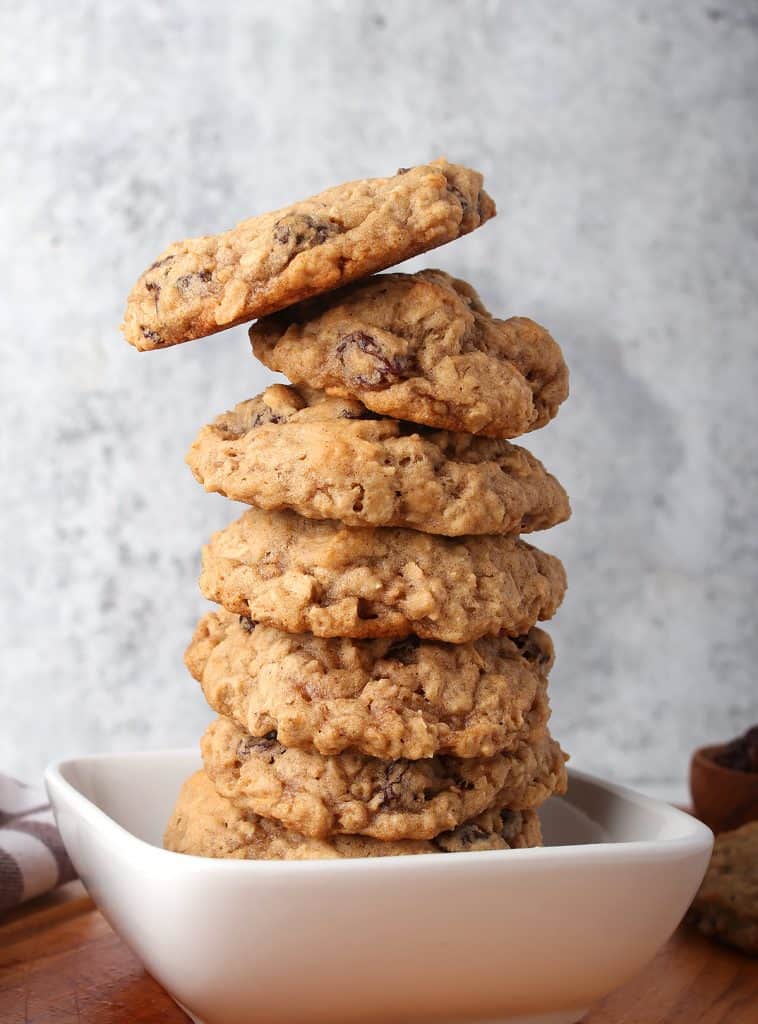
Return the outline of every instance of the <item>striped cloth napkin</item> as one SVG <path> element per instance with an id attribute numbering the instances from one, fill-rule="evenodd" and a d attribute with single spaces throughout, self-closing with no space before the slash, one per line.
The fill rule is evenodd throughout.
<path id="1" fill-rule="evenodd" d="M 45 793 L 41 788 L 27 786 L 10 777 L 0 774 L 0 913 L 75 878 L 76 874 L 65 850 Z"/>

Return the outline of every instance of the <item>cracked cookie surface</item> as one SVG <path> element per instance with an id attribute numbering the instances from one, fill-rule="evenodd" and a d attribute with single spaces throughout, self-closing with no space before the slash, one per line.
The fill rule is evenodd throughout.
<path id="1" fill-rule="evenodd" d="M 206 700 L 218 714 L 234 720 L 256 737 L 275 731 L 282 745 L 330 755 L 352 750 L 381 759 L 424 758 L 440 753 L 464 757 L 490 756 L 535 738 L 548 722 L 547 675 L 554 659 L 550 637 L 537 627 L 515 640 L 504 637 L 483 638 L 470 644 L 452 645 L 415 638 L 361 640 L 317 638 L 310 634 L 290 634 L 223 611 L 208 613 L 199 623 L 184 659 L 191 673 L 201 683 Z"/>
<path id="2" fill-rule="evenodd" d="M 172 243 L 140 277 L 129 295 L 122 329 L 127 341 L 140 350 L 157 349 L 204 336 L 274 311 L 381 270 L 468 233 L 495 215 L 495 205 L 482 187 L 482 176 L 475 171 L 442 160 L 401 171 L 391 177 L 360 180 L 343 184 L 284 208 L 246 220 L 222 234 Z"/>
<path id="3" fill-rule="evenodd" d="M 716 838 L 712 857 L 704 879 L 688 914 L 688 919 L 704 934 L 741 949 L 754 956 L 758 956 L 758 820 L 735 830 L 719 834 Z"/>
<path id="4" fill-rule="evenodd" d="M 529 451 L 503 440 L 430 429 L 375 415 L 355 400 L 328 397 L 317 391 L 274 385 L 257 397 L 243 402 L 202 428 L 186 457 L 194 475 L 206 489 L 267 510 L 290 509 L 308 518 L 339 520 L 347 525 L 400 526 L 448 536 L 529 532 L 546 529 L 566 520 L 570 514 L 568 496 L 560 484 Z"/>
<path id="5" fill-rule="evenodd" d="M 337 835 L 324 838 L 307 837 L 284 827 L 281 823 L 240 809 L 219 794 L 203 771 L 193 775 L 184 783 L 164 836 L 164 847 L 175 852 L 215 858 L 293 860 L 351 858 L 450 852 L 472 852 L 482 850 L 502 850 L 540 846 L 542 841 L 538 817 L 535 811 L 488 811 L 453 831 L 441 834 L 432 840 L 409 840 L 383 841 L 360 835 Z"/>
<path id="6" fill-rule="evenodd" d="M 270 368 L 284 373 L 293 383 L 309 385 L 335 396 L 356 398 L 376 413 L 447 430 L 503 438 L 513 437 L 543 427 L 554 417 L 568 393 L 568 371 L 560 349 L 546 329 L 526 318 L 496 319 L 486 310 L 473 287 L 439 270 L 425 270 L 413 275 L 400 273 L 378 275 L 338 292 L 293 307 L 254 323 L 249 333 L 255 355 Z"/>
<path id="7" fill-rule="evenodd" d="M 328 757 L 282 746 L 274 733 L 255 738 L 231 720 L 220 718 L 210 724 L 200 743 L 206 773 L 219 793 L 243 809 L 280 821 L 287 827 L 314 838 L 335 834 L 363 834 L 379 839 L 428 839 L 455 828 L 494 805 L 516 810 L 535 809 L 552 794 L 565 788 L 564 754 L 546 732 L 532 743 L 521 743 L 514 751 L 487 758 L 464 759 L 444 756 L 415 760 L 401 759 L 386 761 L 351 752 Z"/>
<path id="8" fill-rule="evenodd" d="M 560 604 L 567 584 L 562 562 L 519 539 L 486 535 L 452 539 L 399 528 L 346 527 L 337 522 L 305 519 L 291 512 L 266 512 L 251 508 L 226 528 L 214 534 L 203 550 L 202 595 L 223 605 L 227 610 L 293 633 L 311 632 L 318 636 L 367 637 L 415 635 L 457 643 L 502 633 L 520 637 L 540 619 L 549 619 Z"/>

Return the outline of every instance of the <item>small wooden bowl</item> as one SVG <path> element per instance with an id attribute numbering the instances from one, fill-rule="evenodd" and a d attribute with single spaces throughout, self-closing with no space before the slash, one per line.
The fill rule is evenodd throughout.
<path id="1" fill-rule="evenodd" d="M 758 773 L 741 771 L 723 767 L 712 759 L 725 748 L 726 744 L 702 747 L 693 754 L 690 766 L 690 787 L 694 811 L 697 817 L 712 829 L 714 833 L 732 830 L 758 818 Z"/>

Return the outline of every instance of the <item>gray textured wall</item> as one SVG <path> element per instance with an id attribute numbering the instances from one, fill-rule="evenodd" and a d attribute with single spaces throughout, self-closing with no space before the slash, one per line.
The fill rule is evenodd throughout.
<path id="1" fill-rule="evenodd" d="M 528 443 L 568 485 L 575 519 L 539 541 L 566 558 L 572 590 L 553 628 L 560 655 L 554 678 L 555 729 L 580 765 L 643 785 L 683 779 L 689 749 L 710 737 L 728 736 L 756 716 L 756 641 L 758 358 L 756 350 L 758 5 L 747 0 L 506 2 L 160 3 L 52 1 L 0 5 L 0 234 L 3 240 L 2 333 L 2 673 L 0 766 L 33 776 L 49 758 L 76 752 L 193 743 L 209 716 L 180 659 L 202 604 L 196 585 L 201 542 L 237 511 L 196 486 L 182 458 L 199 425 L 261 388 L 267 376 L 250 358 L 244 328 L 162 353 L 138 355 L 117 334 L 124 298 L 138 272 L 173 238 L 215 230 L 343 179 L 380 174 L 442 154 L 482 168 L 502 213 L 490 226 L 416 264 L 439 265 L 471 280 L 500 315 L 527 314 L 547 324 L 564 346 L 573 372 L 573 397 L 555 422 Z"/>

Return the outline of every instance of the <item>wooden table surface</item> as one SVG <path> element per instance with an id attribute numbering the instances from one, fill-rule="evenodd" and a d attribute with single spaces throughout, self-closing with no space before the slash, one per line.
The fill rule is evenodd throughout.
<path id="1" fill-rule="evenodd" d="M 4 1024 L 161 1024 L 188 1020 L 106 923 L 79 883 L 72 883 L 57 892 L 39 899 L 0 919 L 0 1021 Z M 683 926 L 649 966 L 633 981 L 595 1006 L 584 1019 L 584 1024 L 758 1024 L 758 962 L 706 939 L 693 930 Z"/>

